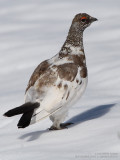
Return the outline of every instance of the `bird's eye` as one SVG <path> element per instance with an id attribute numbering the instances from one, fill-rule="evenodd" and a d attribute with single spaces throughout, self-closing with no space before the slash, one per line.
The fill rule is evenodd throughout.
<path id="1" fill-rule="evenodd" d="M 86 19 L 86 17 L 82 17 L 81 20 L 82 22 L 86 22 L 87 17 Z"/>

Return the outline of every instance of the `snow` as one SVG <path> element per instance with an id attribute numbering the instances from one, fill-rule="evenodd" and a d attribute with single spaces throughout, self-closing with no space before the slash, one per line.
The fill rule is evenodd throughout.
<path id="1" fill-rule="evenodd" d="M 120 99 L 120 55 L 119 51 L 120 47 L 120 23 L 119 19 L 120 15 L 120 0 L 103 0 L 99 1 L 93 0 L 90 1 L 86 0 L 77 1 L 79 0 L 63 0 L 59 1 L 37 0 L 0 0 L 0 107 L 0 160 L 34 160 L 62 159 L 91 160 L 103 159 L 106 155 L 106 160 L 116 160 L 120 159 Z M 70 110 L 67 120 L 76 124 L 65 130 L 53 131 L 46 130 L 51 126 L 51 122 L 48 118 L 42 121 L 25 129 L 19 129 L 18 131 L 16 124 L 20 117 L 6 118 L 2 116 L 7 110 L 18 106 L 24 103 L 24 92 L 30 76 L 37 65 L 44 60 L 49 58 L 58 53 L 65 39 L 73 17 L 76 13 L 85 12 L 99 19 L 99 21 L 92 24 L 84 33 L 84 44 L 86 55 L 89 74 L 89 82 L 84 96 Z"/>

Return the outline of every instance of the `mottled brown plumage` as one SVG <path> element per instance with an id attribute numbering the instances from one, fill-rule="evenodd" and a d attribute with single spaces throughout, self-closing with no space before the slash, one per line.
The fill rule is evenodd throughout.
<path id="1" fill-rule="evenodd" d="M 59 53 L 50 59 L 45 61 L 38 65 L 38 66 L 33 73 L 30 79 L 26 90 L 25 97 L 25 105 L 22 105 L 22 113 L 20 107 L 11 110 L 4 114 L 6 116 L 11 116 L 19 114 L 23 114 L 18 124 L 18 128 L 24 128 L 31 124 L 35 123 L 44 118 L 48 116 L 53 123 L 51 130 L 57 129 L 61 129 L 65 128 L 72 123 L 68 123 L 63 125 L 62 123 L 65 119 L 69 107 L 82 96 L 86 88 L 88 79 L 86 62 L 85 58 L 83 42 L 83 32 L 93 21 L 98 20 L 85 13 L 80 13 L 75 16 L 73 20 L 67 36 L 66 40 L 61 49 Z"/>
<path id="2" fill-rule="evenodd" d="M 87 67 L 83 67 L 80 72 L 80 76 L 83 78 L 86 78 L 87 76 Z"/>
<path id="3" fill-rule="evenodd" d="M 57 67 L 58 74 L 60 78 L 65 80 L 70 81 L 72 82 L 75 78 L 77 74 L 78 69 L 76 64 L 72 63 L 64 63 L 66 64 L 60 65 Z"/>
<path id="4" fill-rule="evenodd" d="M 49 63 L 46 61 L 48 60 L 44 61 L 38 65 L 38 66 L 33 73 L 29 81 L 28 85 L 26 89 L 26 93 L 28 89 L 35 84 L 36 80 L 42 75 L 46 72 L 49 67 Z"/>

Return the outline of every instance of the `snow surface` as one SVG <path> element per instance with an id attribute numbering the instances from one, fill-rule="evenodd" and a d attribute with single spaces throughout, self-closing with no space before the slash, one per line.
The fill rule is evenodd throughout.
<path id="1" fill-rule="evenodd" d="M 69 159 L 82 160 L 101 160 L 105 159 L 116 160 L 120 159 L 120 76 L 120 0 L 90 0 L 59 0 L 0 0 L 0 107 L 0 160 L 46 160 L 50 159 L 63 160 Z M 89 82 L 85 93 L 78 103 L 73 106 L 70 110 L 69 116 L 67 118 L 68 121 L 75 123 L 74 125 L 65 130 L 55 131 L 48 131 L 47 128 L 49 128 L 51 124 L 50 120 L 46 119 L 25 129 L 17 129 L 17 122 L 20 117 L 6 118 L 2 116 L 7 110 L 18 106 L 24 103 L 24 92 L 30 76 L 37 65 L 44 60 L 49 58 L 58 53 L 67 35 L 67 33 L 74 15 L 81 12 L 85 12 L 99 19 L 99 21 L 92 24 L 84 33 L 84 45 L 87 59 L 87 63 L 89 74 Z"/>

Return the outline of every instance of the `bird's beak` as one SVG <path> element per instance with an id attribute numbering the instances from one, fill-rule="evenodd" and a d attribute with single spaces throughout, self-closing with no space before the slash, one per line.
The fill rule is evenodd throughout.
<path id="1" fill-rule="evenodd" d="M 91 22 L 98 21 L 98 19 L 93 17 L 92 16 L 90 20 Z"/>

